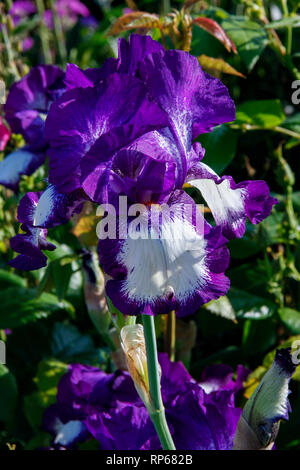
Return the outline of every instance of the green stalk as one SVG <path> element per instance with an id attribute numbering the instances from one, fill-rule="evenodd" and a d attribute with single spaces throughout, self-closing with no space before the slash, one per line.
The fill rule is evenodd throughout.
<path id="1" fill-rule="evenodd" d="M 61 19 L 58 14 L 54 4 L 53 0 L 51 0 L 50 3 L 53 16 L 54 30 L 55 35 L 59 54 L 62 65 L 65 65 L 67 60 L 67 52 L 64 33 L 63 31 Z"/>
<path id="2" fill-rule="evenodd" d="M 176 345 L 176 317 L 174 309 L 173 311 L 172 311 L 168 314 L 167 319 L 167 324 L 165 338 L 165 350 L 168 354 L 170 361 L 175 361 Z"/>
<path id="3" fill-rule="evenodd" d="M 47 64 L 51 64 L 52 62 L 51 50 L 50 47 L 48 30 L 45 24 L 44 23 L 44 16 L 45 10 L 43 0 L 36 0 L 36 4 L 39 17 L 40 25 L 39 27 L 41 43 L 45 62 Z"/>
<path id="4" fill-rule="evenodd" d="M 8 32 L 6 23 L 6 19 L 5 17 L 1 15 L 1 19 L 2 33 L 4 42 L 6 49 L 8 61 L 9 66 L 15 81 L 20 79 L 20 75 L 16 66 L 13 49 L 12 48 Z"/>
<path id="5" fill-rule="evenodd" d="M 271 128 L 266 128 L 262 126 L 247 124 L 243 125 L 233 124 L 229 126 L 233 129 L 244 130 L 249 131 L 260 130 L 277 132 L 283 134 L 287 135 L 296 139 L 300 140 L 300 134 L 289 129 L 280 126 L 276 126 Z"/>
<path id="6" fill-rule="evenodd" d="M 155 329 L 153 316 L 142 314 L 146 347 L 150 394 L 152 406 L 148 408 L 149 414 L 164 450 L 175 450 L 174 443 L 167 424 L 161 393 L 160 384 L 159 368 L 157 352 Z"/>
<path id="7" fill-rule="evenodd" d="M 291 26 L 287 26 L 287 32 L 286 49 L 287 55 L 290 56 L 292 51 L 292 28 Z M 284 18 L 289 18 L 289 13 L 287 4 L 287 0 L 281 0 L 282 10 L 283 10 Z"/>

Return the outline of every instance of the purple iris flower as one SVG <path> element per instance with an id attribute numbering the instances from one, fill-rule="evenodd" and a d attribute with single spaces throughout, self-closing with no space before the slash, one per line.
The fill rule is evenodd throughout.
<path id="1" fill-rule="evenodd" d="M 17 0 L 16 2 L 15 0 L 9 10 L 9 14 L 12 15 L 13 18 L 15 22 L 19 22 L 22 19 L 36 12 L 36 7 L 33 1 L 27 0 Z"/>
<path id="2" fill-rule="evenodd" d="M 131 35 L 129 41 L 121 39 L 119 43 L 119 59 L 110 59 L 99 69 L 89 69 L 82 71 L 72 64 L 66 70 L 66 84 L 70 91 L 53 106 L 46 123 L 46 131 L 50 144 L 50 182 L 57 185 L 62 192 L 71 191 L 80 185 L 94 202 L 103 203 L 121 173 L 116 160 L 120 161 L 120 149 L 126 159 L 132 158 L 124 153 L 129 150 L 133 158 L 137 159 L 134 151 L 140 152 L 141 159 L 159 163 L 153 173 L 154 179 L 159 175 L 163 164 L 176 163 L 174 189 L 180 189 L 186 181 L 201 191 L 211 209 L 217 224 L 222 226 L 224 234 L 230 238 L 243 236 L 247 215 L 254 224 L 268 216 L 276 200 L 270 197 L 267 185 L 263 182 L 248 181 L 237 184 L 229 177 L 220 178 L 208 167 L 200 162 L 204 155 L 204 151 L 199 144 L 193 144 L 193 139 L 201 133 L 210 131 L 214 126 L 233 120 L 235 116 L 234 105 L 225 86 L 218 80 L 204 73 L 195 58 L 183 51 L 165 51 L 160 44 L 146 36 Z M 95 104 L 101 94 L 102 102 L 107 102 L 109 96 L 114 96 L 112 89 L 118 90 L 114 82 L 120 74 L 129 95 L 133 86 L 128 77 L 136 79 L 145 94 L 157 106 L 153 110 L 157 122 L 148 114 L 144 129 L 138 126 L 140 117 L 138 112 L 133 120 L 135 124 L 115 123 L 120 128 L 114 131 L 109 114 L 115 113 L 115 104 L 112 100 L 104 121 L 110 120 L 110 126 L 103 125 L 104 120 L 100 105 L 90 105 L 92 95 Z M 81 117 L 76 127 L 73 119 L 74 114 Z M 125 94 L 119 105 L 120 110 L 125 105 Z M 128 133 L 130 125 L 136 131 Z M 124 139 L 125 128 L 128 141 Z M 99 91 L 99 82 L 103 87 Z"/>
<path id="3" fill-rule="evenodd" d="M 20 178 L 22 174 L 30 175 L 40 166 L 45 162 L 47 146 L 44 133 L 45 120 L 51 104 L 64 92 L 65 86 L 63 81 L 64 73 L 59 67 L 48 65 L 34 67 L 24 78 L 13 84 L 10 90 L 4 107 L 5 117 L 11 128 L 12 132 L 23 135 L 26 145 L 10 154 L 0 163 L 0 184 L 17 191 Z"/>
<path id="4" fill-rule="evenodd" d="M 160 445 L 147 411 L 137 393 L 128 372 L 118 371 L 113 374 L 108 374 L 94 367 L 76 364 L 71 366 L 68 373 L 59 381 L 56 404 L 51 406 L 44 415 L 44 428 L 53 435 L 54 444 L 72 448 L 77 442 L 93 437 L 99 441 L 99 448 L 103 450 L 153 450 L 160 449 Z M 167 420 L 177 449 L 188 450 L 228 450 L 232 448 L 234 435 L 242 410 L 235 406 L 235 396 L 242 388 L 242 384 L 249 372 L 241 366 L 237 367 L 237 381 L 232 380 L 232 370 L 227 366 L 218 365 L 206 370 L 199 384 L 193 379 L 181 363 L 170 362 L 166 354 L 160 354 L 159 359 L 162 370 L 162 395 L 166 411 Z"/>
<path id="5" fill-rule="evenodd" d="M 247 215 L 253 223 L 258 223 L 269 214 L 276 200 L 270 197 L 267 185 L 262 181 L 248 181 L 237 184 L 229 177 L 220 177 L 201 161 L 205 151 L 194 139 L 200 134 L 211 131 L 215 126 L 235 119 L 235 108 L 227 89 L 220 81 L 203 72 L 196 58 L 183 51 L 165 51 L 161 45 L 147 36 L 131 35 L 129 41 L 120 39 L 118 59 L 108 59 L 101 68 L 82 70 L 72 64 L 68 66 L 65 78 L 67 91 L 52 104 L 46 120 L 45 134 L 49 147 L 49 182 L 55 186 L 42 197 L 37 209 L 42 216 L 35 220 L 35 227 L 46 228 L 51 227 L 57 199 L 61 203 L 63 194 L 82 194 L 96 203 L 112 203 L 115 207 L 120 195 L 128 196 L 128 204 L 142 204 L 148 209 L 141 214 L 139 230 L 141 239 L 120 236 L 120 230 L 114 239 L 99 240 L 100 261 L 104 269 L 112 278 L 107 284 L 107 291 L 113 302 L 124 314 L 161 313 L 175 309 L 181 317 L 195 312 L 199 306 L 226 293 L 230 282 L 224 274 L 229 262 L 229 254 L 226 246 L 227 238 L 240 237 L 244 234 Z M 186 183 L 198 188 L 209 206 L 215 219 L 216 227 L 210 226 L 200 214 L 194 202 L 181 188 Z M 158 221 L 149 229 L 149 215 L 155 213 L 158 204 L 166 204 L 171 211 L 168 219 L 157 213 Z M 116 214 L 120 222 L 122 215 L 116 206 Z M 182 215 L 186 206 L 190 207 L 190 213 Z M 66 218 L 73 213 L 66 210 Z"/>

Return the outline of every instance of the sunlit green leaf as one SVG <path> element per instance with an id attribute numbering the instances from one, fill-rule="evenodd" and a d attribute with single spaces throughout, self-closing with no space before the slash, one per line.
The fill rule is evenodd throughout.
<path id="1" fill-rule="evenodd" d="M 280 125 L 285 118 L 285 115 L 283 111 L 282 106 L 279 100 L 254 100 L 245 102 L 238 106 L 236 114 L 236 119 L 235 124 L 248 124 L 265 128 L 271 128 Z"/>
<path id="2" fill-rule="evenodd" d="M 244 17 L 236 16 L 231 15 L 220 23 L 230 38 L 235 44 L 242 60 L 249 71 L 254 67 L 264 49 L 268 43 L 268 37 L 266 32 L 261 25 Z"/>

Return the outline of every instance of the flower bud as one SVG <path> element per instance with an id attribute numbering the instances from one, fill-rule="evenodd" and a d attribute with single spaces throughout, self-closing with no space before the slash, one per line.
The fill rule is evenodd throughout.
<path id="1" fill-rule="evenodd" d="M 275 358 L 271 368 L 267 372 L 247 402 L 243 410 L 242 416 L 238 424 L 237 430 L 234 441 L 234 449 L 246 450 L 271 449 L 278 433 L 280 421 L 288 419 L 288 414 L 290 410 L 290 405 L 288 400 L 289 390 L 289 382 L 297 366 L 293 363 L 290 348 L 277 350 Z"/>
<path id="2" fill-rule="evenodd" d="M 134 382 L 135 387 L 140 397 L 148 409 L 151 408 L 151 401 L 149 384 L 147 360 L 143 325 L 139 324 L 129 325 L 123 327 L 121 331 L 121 342 L 126 358 L 128 370 Z"/>

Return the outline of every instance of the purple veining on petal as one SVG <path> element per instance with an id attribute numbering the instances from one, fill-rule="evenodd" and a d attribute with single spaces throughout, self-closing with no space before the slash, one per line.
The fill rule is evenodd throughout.
<path id="1" fill-rule="evenodd" d="M 165 127 L 166 117 L 156 104 L 151 102 L 145 95 L 144 85 L 138 79 L 126 75 L 112 74 L 111 76 L 94 87 L 72 89 L 64 94 L 62 98 L 53 104 L 46 122 L 46 135 L 50 143 L 50 171 L 49 180 L 60 187 L 61 192 L 72 191 L 82 185 L 87 194 L 97 202 L 97 195 L 100 190 L 97 178 L 97 166 L 106 161 L 113 155 L 116 150 L 129 143 L 143 133 L 158 127 Z"/>
<path id="2" fill-rule="evenodd" d="M 183 185 L 187 169 L 187 162 L 193 139 L 201 133 L 211 131 L 213 127 L 222 123 L 234 120 L 235 116 L 234 104 L 225 86 L 218 80 L 203 72 L 196 58 L 185 52 L 170 50 L 149 55 L 139 66 L 139 72 L 147 87 L 150 95 L 168 114 L 171 124 L 170 128 L 176 140 L 181 158 L 177 159 L 178 171 L 178 185 Z"/>

